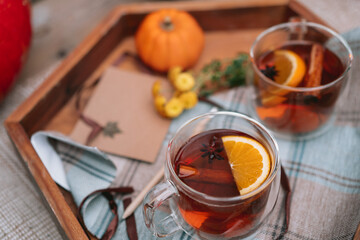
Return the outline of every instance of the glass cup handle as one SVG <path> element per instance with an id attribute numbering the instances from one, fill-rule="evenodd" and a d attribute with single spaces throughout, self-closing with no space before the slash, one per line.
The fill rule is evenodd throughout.
<path id="1" fill-rule="evenodd" d="M 174 220 L 176 217 L 171 211 L 170 207 L 167 205 L 169 200 L 177 195 L 177 191 L 173 185 L 170 182 L 166 181 L 157 185 L 150 190 L 145 197 L 143 203 L 143 212 L 145 223 L 146 225 L 153 234 L 158 237 L 165 237 L 171 235 L 177 231 L 181 229 Z"/>

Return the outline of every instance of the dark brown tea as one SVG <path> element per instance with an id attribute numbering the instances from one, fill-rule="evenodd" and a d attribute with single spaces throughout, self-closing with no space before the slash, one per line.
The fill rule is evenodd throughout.
<path id="1" fill-rule="evenodd" d="M 256 102 L 256 112 L 260 119 L 269 127 L 278 132 L 300 134 L 309 132 L 315 130 L 326 122 L 333 111 L 334 105 L 340 93 L 342 85 L 341 82 L 329 87 L 314 91 L 293 91 L 285 89 L 277 89 L 264 81 L 257 81 L 258 98 Z M 302 41 L 290 42 L 279 49 L 264 53 L 257 61 L 258 68 L 269 78 L 275 81 L 277 75 L 284 74 L 283 71 L 284 66 L 276 66 L 275 61 L 274 53 L 279 50 L 291 51 L 300 57 L 305 64 L 304 74 L 298 83 L 292 85 L 291 80 L 286 83 L 279 83 L 287 86 L 307 88 L 314 87 L 319 87 L 330 83 L 339 78 L 344 72 L 344 66 L 340 60 L 333 52 L 318 44 Z M 303 71 L 299 67 L 299 72 Z"/>
<path id="2" fill-rule="evenodd" d="M 229 198 L 239 196 L 239 188 L 233 174 L 233 170 L 227 155 L 228 148 L 223 142 L 222 137 L 227 136 L 236 137 L 244 137 L 260 143 L 260 142 L 248 135 L 239 131 L 223 129 L 217 129 L 204 132 L 194 136 L 187 141 L 179 150 L 175 157 L 174 168 L 179 178 L 188 186 L 197 191 L 213 197 L 224 198 Z M 259 222 L 267 201 L 269 190 L 265 190 L 255 195 L 244 200 L 239 200 L 229 206 L 223 203 L 209 205 L 193 199 L 190 195 L 180 192 L 179 209 L 185 221 L 193 227 L 201 232 L 229 237 L 248 234 Z"/>

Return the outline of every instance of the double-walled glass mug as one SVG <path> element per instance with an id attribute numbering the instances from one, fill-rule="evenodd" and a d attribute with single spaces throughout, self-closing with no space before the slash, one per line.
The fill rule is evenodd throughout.
<path id="1" fill-rule="evenodd" d="M 215 112 L 205 114 L 190 120 L 180 127 L 168 145 L 165 169 L 165 180 L 154 187 L 146 196 L 143 203 L 143 212 L 146 225 L 155 236 L 162 237 L 168 236 L 180 230 L 184 231 L 195 239 L 245 239 L 253 237 L 273 210 L 278 198 L 281 170 L 277 143 L 265 127 L 256 121 L 243 114 L 231 112 Z M 217 136 L 235 135 L 235 133 L 255 140 L 260 143 L 268 154 L 270 161 L 269 173 L 263 182 L 259 184 L 257 188 L 241 195 L 236 187 L 232 174 L 227 175 L 224 166 L 231 167 L 222 154 L 223 149 Z M 201 165 L 195 163 L 194 161 L 200 161 Z M 204 162 L 198 160 L 205 158 Z M 183 165 L 179 166 L 179 160 Z"/>
<path id="2" fill-rule="evenodd" d="M 350 47 L 342 37 L 331 29 L 315 23 L 301 21 L 299 22 L 290 22 L 277 25 L 270 28 L 261 33 L 254 42 L 250 51 L 250 55 L 254 71 L 253 87 L 247 96 L 250 115 L 261 122 L 277 136 L 294 139 L 308 138 L 320 135 L 326 131 L 334 118 L 334 107 L 349 77 L 353 57 Z"/>

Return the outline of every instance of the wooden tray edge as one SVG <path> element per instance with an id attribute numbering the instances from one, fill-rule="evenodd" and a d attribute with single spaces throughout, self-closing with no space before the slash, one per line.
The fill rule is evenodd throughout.
<path id="1" fill-rule="evenodd" d="M 88 239 L 83 229 L 68 205 L 58 187 L 46 169 L 38 156 L 21 124 L 14 122 L 9 122 L 9 121 L 4 124 L 10 138 L 21 156 L 27 164 L 27 167 L 33 177 L 41 190 L 43 196 L 46 200 L 52 211 L 55 215 L 63 230 L 70 239 Z M 73 223 L 70 226 L 69 222 Z"/>
<path id="2" fill-rule="evenodd" d="M 203 11 L 216 9 L 221 10 L 221 9 L 242 8 L 256 7 L 273 6 L 289 5 L 291 0 L 254 0 L 236 1 L 232 0 L 216 1 L 211 1 L 202 0 L 198 1 L 185 1 L 171 2 L 167 1 L 163 2 L 148 2 L 129 4 L 119 5 L 117 8 L 118 11 L 126 10 L 129 13 L 145 13 L 156 10 L 162 8 L 175 8 L 183 10 L 188 10 L 195 11 L 199 10 Z"/>
<path id="3" fill-rule="evenodd" d="M 333 29 L 333 28 L 326 23 L 323 19 L 319 17 L 311 10 L 303 4 L 296 0 L 290 0 L 289 3 L 289 7 L 292 9 L 300 15 L 309 21 L 318 23 Z M 335 28 L 334 30 L 336 30 Z"/>

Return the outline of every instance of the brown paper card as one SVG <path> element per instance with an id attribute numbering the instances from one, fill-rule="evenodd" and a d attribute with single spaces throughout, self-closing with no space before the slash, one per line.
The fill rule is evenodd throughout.
<path id="1" fill-rule="evenodd" d="M 162 118 L 156 111 L 154 107 L 151 89 L 154 81 L 160 78 L 149 75 L 125 71 L 110 67 L 104 74 L 102 78 L 84 110 L 83 114 L 90 119 L 94 120 L 102 126 L 105 126 L 107 122 L 117 122 L 117 125 L 121 132 L 120 134 L 115 134 L 112 138 L 101 133 L 92 141 L 91 146 L 96 146 L 101 150 L 108 153 L 127 157 L 148 162 L 154 162 L 169 128 L 170 120 Z M 76 124 L 70 137 L 79 142 L 85 144 L 87 137 L 92 129 L 80 119 Z"/>

